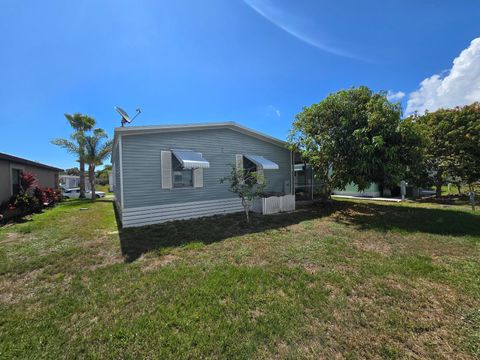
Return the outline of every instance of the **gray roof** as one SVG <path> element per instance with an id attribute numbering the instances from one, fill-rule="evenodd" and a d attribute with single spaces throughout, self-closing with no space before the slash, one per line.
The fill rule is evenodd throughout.
<path id="1" fill-rule="evenodd" d="M 137 126 L 119 127 L 115 128 L 114 143 L 114 147 L 118 140 L 118 135 L 136 135 L 149 133 L 170 132 L 200 130 L 220 128 L 225 128 L 229 129 L 272 143 L 281 147 L 284 147 L 288 144 L 284 141 L 263 133 L 248 128 L 233 122 L 216 122 L 212 123 L 182 124 L 167 125 Z"/>
<path id="2" fill-rule="evenodd" d="M 58 172 L 63 171 L 63 169 L 44 164 L 34 161 L 23 158 L 17 157 L 16 156 L 4 153 L 0 153 L 0 160 L 3 160 L 16 163 L 34 166 L 37 167 L 46 169 Z"/>

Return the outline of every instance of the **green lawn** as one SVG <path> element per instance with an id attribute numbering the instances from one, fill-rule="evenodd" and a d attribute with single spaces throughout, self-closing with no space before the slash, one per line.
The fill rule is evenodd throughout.
<path id="1" fill-rule="evenodd" d="M 458 193 L 458 188 L 453 184 L 451 184 L 450 189 L 449 191 L 448 185 L 446 185 L 442 186 L 442 195 L 446 196 L 451 195 L 456 196 L 460 193 Z M 461 190 L 463 195 L 466 197 L 469 192 L 470 191 L 468 186 L 464 185 L 462 185 Z M 476 196 L 480 196 L 480 186 L 474 186 L 474 190 L 476 194 Z"/>
<path id="2" fill-rule="evenodd" d="M 96 191 L 102 191 L 106 193 L 107 195 L 109 192 L 109 187 L 108 183 L 107 185 L 98 185 L 98 183 L 95 187 Z"/>
<path id="3" fill-rule="evenodd" d="M 313 358 L 433 358 L 480 358 L 480 211 L 474 214 L 465 206 L 407 203 L 401 204 L 337 201 L 328 207 L 314 207 L 287 214 L 265 217 L 255 215 L 253 225 L 246 228 L 240 215 L 202 219 L 118 231 L 111 201 L 70 201 L 20 224 L 0 228 L 0 359 L 109 358 L 113 359 L 168 358 Z"/>

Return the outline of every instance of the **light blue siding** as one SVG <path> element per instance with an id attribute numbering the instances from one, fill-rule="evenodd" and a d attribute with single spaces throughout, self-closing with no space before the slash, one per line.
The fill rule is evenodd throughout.
<path id="1" fill-rule="evenodd" d="M 117 203 L 119 206 L 121 203 L 121 183 L 120 172 L 119 151 L 119 145 L 115 146 L 112 152 L 112 164 L 116 164 L 113 166 L 115 171 L 113 175 L 115 178 L 115 184 L 113 188 L 113 189 Z"/>
<path id="2" fill-rule="evenodd" d="M 289 185 L 291 178 L 291 164 L 290 151 L 272 143 L 229 129 L 216 128 L 210 129 L 129 135 L 122 135 L 123 188 L 124 202 L 124 208 L 130 208 L 184 203 L 231 198 L 236 197 L 228 189 L 228 183 L 221 184 L 220 179 L 228 175 L 231 169 L 231 165 L 235 165 L 235 154 L 253 154 L 263 156 L 279 165 L 279 170 L 265 170 L 265 176 L 267 183 L 266 191 L 282 192 L 290 190 Z M 187 149 L 202 153 L 205 159 L 210 162 L 210 168 L 203 170 L 204 187 L 200 188 L 193 188 L 161 189 L 161 151 L 176 149 Z"/>

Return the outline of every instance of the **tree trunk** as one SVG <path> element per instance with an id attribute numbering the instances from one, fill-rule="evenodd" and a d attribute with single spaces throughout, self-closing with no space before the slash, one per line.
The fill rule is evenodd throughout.
<path id="1" fill-rule="evenodd" d="M 79 198 L 85 198 L 85 163 L 83 159 L 83 156 L 80 156 L 79 162 L 80 180 L 80 185 L 79 183 L 80 191 Z"/>
<path id="2" fill-rule="evenodd" d="M 441 182 L 437 182 L 436 187 L 436 197 L 439 198 L 441 197 L 442 189 L 442 184 Z"/>
<path id="3" fill-rule="evenodd" d="M 323 184 L 322 186 L 321 197 L 321 201 L 324 203 L 328 203 L 331 199 L 332 192 L 333 190 L 331 184 L 331 177 L 329 173 L 329 169 L 327 168 L 323 173 L 324 179 L 326 179 Z M 315 172 L 314 168 L 312 168 L 312 172 Z"/>
<path id="4" fill-rule="evenodd" d="M 458 194 L 461 195 L 462 194 L 461 189 L 461 183 L 457 183 L 455 184 L 458 190 Z"/>
<path id="5" fill-rule="evenodd" d="M 89 179 L 91 190 L 92 200 L 96 200 L 95 185 L 95 166 L 93 165 L 89 165 Z"/>
<path id="6" fill-rule="evenodd" d="M 472 207 L 472 211 L 474 211 L 475 213 L 476 207 L 475 194 L 475 190 L 473 184 L 469 184 L 470 194 L 469 193 L 470 203 Z"/>
<path id="7" fill-rule="evenodd" d="M 323 203 L 328 203 L 331 199 L 331 195 L 332 191 L 330 186 L 324 185 L 324 186 L 321 192 L 320 193 L 320 201 Z"/>
<path id="8" fill-rule="evenodd" d="M 251 223 L 250 222 L 249 213 L 249 205 L 246 199 L 242 197 L 241 199 L 242 203 L 242 205 L 244 208 L 245 213 L 246 217 L 247 224 Z"/>
<path id="9" fill-rule="evenodd" d="M 436 175 L 435 178 L 435 182 L 436 192 L 435 194 L 436 198 L 440 198 L 442 193 L 443 177 L 443 172 L 439 170 Z"/>

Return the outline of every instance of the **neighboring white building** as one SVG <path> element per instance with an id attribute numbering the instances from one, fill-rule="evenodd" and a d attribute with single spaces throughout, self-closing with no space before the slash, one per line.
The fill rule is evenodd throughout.
<path id="1" fill-rule="evenodd" d="M 76 188 L 80 187 L 80 178 L 79 176 L 71 175 L 60 175 L 59 178 L 60 185 L 65 187 L 66 188 Z M 85 190 L 90 190 L 90 185 L 89 178 L 88 174 L 85 174 Z M 96 182 L 97 184 L 98 186 L 98 182 Z"/>
<path id="2" fill-rule="evenodd" d="M 79 176 L 71 175 L 60 175 L 59 178 L 60 185 L 64 186 L 66 188 L 74 188 L 79 187 L 80 182 L 80 178 Z"/>

